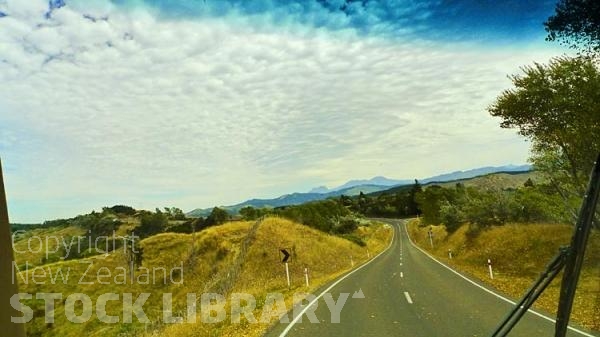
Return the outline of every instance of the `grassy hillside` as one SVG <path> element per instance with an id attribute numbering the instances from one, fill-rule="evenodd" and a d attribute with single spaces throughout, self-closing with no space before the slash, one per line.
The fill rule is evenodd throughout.
<path id="1" fill-rule="evenodd" d="M 256 208 L 273 208 L 292 205 L 297 205 L 309 202 L 341 197 L 342 195 L 352 197 L 362 193 L 374 196 L 405 192 L 411 188 L 414 180 L 398 180 L 396 185 L 377 184 L 377 181 L 371 182 L 365 180 L 348 183 L 360 183 L 357 185 L 333 190 L 323 193 L 310 192 L 306 193 L 293 193 L 270 199 L 251 199 L 235 205 L 227 206 L 219 206 L 232 214 L 236 214 L 243 208 L 248 206 Z M 510 171 L 491 173 L 484 173 L 500 168 L 489 167 L 467 171 L 451 173 L 422 180 L 423 186 L 433 185 L 452 186 L 459 182 L 467 186 L 481 187 L 492 186 L 499 188 L 515 188 L 523 185 L 528 178 L 539 181 L 539 174 L 532 171 Z M 207 217 L 213 208 L 199 208 L 186 213 L 190 217 Z M 526 169 L 530 166 L 521 166 L 522 169 Z M 458 178 L 468 176 L 469 178 Z"/>
<path id="2" fill-rule="evenodd" d="M 457 180 L 448 182 L 436 183 L 428 183 L 431 184 L 436 184 L 445 187 L 453 187 L 459 182 L 468 187 L 487 188 L 504 189 L 522 187 L 528 179 L 530 179 L 535 182 L 541 182 L 543 179 L 539 173 L 535 171 L 530 171 L 526 172 L 503 172 L 490 174 L 467 179 Z"/>
<path id="3" fill-rule="evenodd" d="M 162 233 L 142 240 L 140 245 L 143 250 L 142 268 L 135 270 L 135 282 L 130 282 L 128 273 L 121 273 L 127 266 L 125 254 L 121 248 L 109 254 L 45 264 L 19 273 L 20 291 L 32 294 L 41 293 L 63 293 L 63 299 L 56 302 L 54 323 L 44 323 L 44 301 L 34 299 L 22 301 L 33 309 L 34 319 L 26 325 L 29 336 L 45 336 L 78 337 L 84 334 L 88 336 L 260 336 L 270 324 L 231 324 L 230 318 L 219 324 L 202 324 L 199 315 L 196 324 L 167 324 L 162 321 L 162 293 L 173 293 L 173 315 L 186 316 L 186 294 L 196 293 L 199 301 L 202 293 L 218 293 L 226 296 L 236 292 L 251 293 L 257 298 L 256 316 L 260 317 L 266 292 L 284 292 L 286 302 L 291 303 L 293 292 L 308 292 L 352 268 L 352 261 L 357 265 L 387 246 L 392 234 L 390 227 L 379 224 L 362 225 L 353 233 L 367 243 L 364 248 L 348 240 L 334 236 L 279 218 L 268 218 L 258 222 L 235 222 L 209 228 L 197 233 L 194 239 L 191 234 Z M 120 316 L 121 322 L 114 324 L 99 322 L 96 309 L 90 321 L 78 324 L 67 321 L 65 314 L 65 298 L 72 293 L 82 293 L 90 297 L 94 304 L 100 295 L 107 293 L 118 293 L 121 300 L 107 302 L 106 315 Z M 132 324 L 123 324 L 123 293 L 131 293 L 134 301 L 140 293 L 151 293 L 143 307 L 151 323 L 140 323 L 134 315 Z M 288 289 L 280 252 L 280 248 L 288 248 L 292 253 L 290 268 L 292 287 Z M 46 232 L 39 230 L 34 235 L 75 235 L 78 229 L 67 227 Z M 34 254 L 16 254 L 17 264 L 22 265 L 30 259 L 36 261 L 41 258 Z M 304 278 L 304 268 L 310 268 L 311 286 L 306 288 Z M 25 234 L 17 241 L 16 246 L 23 248 L 31 234 Z M 53 282 L 59 270 L 69 273 L 69 277 L 62 276 Z M 166 268 L 167 282 L 163 281 L 162 272 L 158 268 Z M 170 276 L 171 268 L 183 266 L 182 271 L 177 270 Z M 118 275 L 125 275 L 127 284 L 117 284 L 124 279 Z M 76 304 L 75 311 L 79 315 L 83 310 Z M 81 278 L 89 267 L 86 278 Z M 97 277 L 110 273 L 110 277 Z M 140 284 L 147 281 L 151 284 Z"/>
<path id="4" fill-rule="evenodd" d="M 470 187 L 491 187 L 503 189 L 521 187 L 530 178 L 534 181 L 539 182 L 543 179 L 537 171 L 528 171 L 526 172 L 500 172 L 487 174 L 469 178 L 441 182 L 431 181 L 423 182 L 422 187 L 437 185 L 444 187 L 454 187 L 457 183 L 461 183 L 465 186 Z M 406 192 L 413 186 L 411 184 L 394 187 L 384 190 L 371 193 L 368 195 L 375 196 Z"/>
<path id="5" fill-rule="evenodd" d="M 444 262 L 494 287 L 514 298 L 520 298 L 544 269 L 546 265 L 558 251 L 559 247 L 570 244 L 573 226 L 534 224 L 536 225 L 516 224 L 493 227 L 475 235 L 469 233 L 468 225 L 464 225 L 449 236 L 444 226 L 431 226 L 434 236 L 434 245 L 435 249 L 431 249 L 427 233 L 430 226 L 421 227 L 416 219 L 408 225 L 412 240 Z M 572 320 L 596 331 L 600 331 L 600 258 L 600 232 L 593 231 L 589 243 L 572 313 Z M 555 315 L 558 301 L 561 273 L 557 278 L 537 301 L 536 306 Z M 491 259 L 494 271 L 494 280 L 489 279 L 486 259 Z M 452 250 L 453 258 L 449 259 L 448 250 Z"/>

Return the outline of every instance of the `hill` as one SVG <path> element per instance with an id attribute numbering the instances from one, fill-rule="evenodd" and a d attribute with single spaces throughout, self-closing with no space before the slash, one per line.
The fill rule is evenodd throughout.
<path id="1" fill-rule="evenodd" d="M 360 186 L 350 187 L 340 190 L 322 194 L 320 193 L 297 193 L 287 194 L 274 199 L 252 199 L 235 205 L 219 207 L 233 214 L 237 214 L 240 209 L 249 206 L 256 208 L 273 208 L 287 206 L 298 205 L 313 201 L 323 200 L 334 197 L 338 197 L 342 195 L 353 196 L 360 194 L 360 192 L 367 193 L 371 193 L 387 189 L 389 187 L 373 185 L 364 185 Z M 205 209 L 196 209 L 185 214 L 190 217 L 207 217 L 211 212 L 213 208 L 207 208 Z"/>
<path id="2" fill-rule="evenodd" d="M 450 173 L 425 178 L 420 180 L 423 183 L 452 181 L 490 174 L 490 173 L 505 172 L 524 172 L 529 171 L 532 169 L 531 165 L 506 165 L 504 166 L 491 166 L 485 167 L 462 171 L 457 171 Z M 367 180 L 352 180 L 340 186 L 330 189 L 325 186 L 321 186 L 312 189 L 309 193 L 328 193 L 347 189 L 352 187 L 373 186 L 390 187 L 413 184 L 414 179 L 390 179 L 382 176 L 378 176 Z"/>
<path id="3" fill-rule="evenodd" d="M 532 168 L 531 165 L 508 165 L 504 166 L 492 167 L 494 166 L 485 167 L 464 171 L 456 171 L 448 174 L 444 174 L 428 178 L 421 180 L 422 183 L 441 182 L 457 181 L 458 180 L 469 179 L 475 177 L 487 175 L 495 173 L 504 173 L 515 174 L 531 171 Z"/>
<path id="4" fill-rule="evenodd" d="M 454 268 L 496 288 L 514 298 L 520 298 L 545 268 L 547 263 L 552 259 L 561 247 L 569 244 L 573 230 L 573 226 L 550 224 L 509 224 L 502 226 L 495 226 L 476 234 L 470 231 L 468 225 L 464 225 L 452 234 L 448 234 L 444 226 L 431 226 L 420 227 L 418 221 L 413 221 L 409 226 L 410 236 L 420 247 Z M 600 331 L 600 265 L 597 259 L 600 254 L 600 233 L 592 230 L 586 254 L 572 314 L 573 320 L 593 330 Z M 560 288 L 560 275 L 546 290 L 536 303 L 537 307 L 545 310 L 555 315 Z M 490 279 L 487 267 L 487 259 L 491 259 L 494 272 L 494 280 Z M 431 229 L 433 233 L 434 250 L 430 246 L 427 232 Z M 448 255 L 448 250 L 452 251 L 452 260 Z"/>
<path id="5" fill-rule="evenodd" d="M 272 208 L 292 205 L 296 205 L 308 202 L 322 200 L 343 195 L 348 196 L 355 196 L 361 193 L 367 194 L 390 190 L 390 188 L 400 188 L 411 184 L 415 181 L 406 179 L 400 180 L 390 179 L 380 176 L 367 180 L 352 180 L 342 185 L 332 189 L 322 186 L 313 189 L 308 193 L 297 193 L 286 194 L 276 198 L 270 199 L 252 199 L 233 205 L 220 207 L 232 214 L 237 214 L 241 208 L 248 206 L 256 208 Z M 531 165 L 506 165 L 508 166 L 486 167 L 463 171 L 457 171 L 450 173 L 431 177 L 420 180 L 420 182 L 426 184 L 436 182 L 453 182 L 489 174 L 503 172 L 507 174 L 519 174 L 531 171 Z M 205 217 L 211 212 L 212 208 L 197 208 L 185 214 L 191 217 Z"/>
<path id="6" fill-rule="evenodd" d="M 17 275 L 21 293 L 61 293 L 63 300 L 56 302 L 53 323 L 44 323 L 44 301 L 33 299 L 22 301 L 33 311 L 33 320 L 25 325 L 29 336 L 59 336 L 63 337 L 96 336 L 191 336 L 236 335 L 259 336 L 269 324 L 231 324 L 230 312 L 223 322 L 214 324 L 202 323 L 199 316 L 194 324 L 166 324 L 163 319 L 163 293 L 172 294 L 172 314 L 191 319 L 187 314 L 187 294 L 197 294 L 199 301 L 201 293 L 217 293 L 226 296 L 235 292 L 253 294 L 259 302 L 253 312 L 259 318 L 265 305 L 266 293 L 282 292 L 286 304 L 291 305 L 293 293 L 297 291 L 308 292 L 313 291 L 326 282 L 366 260 L 375 253 L 384 249 L 391 238 L 392 231 L 387 225 L 366 222 L 353 233 L 367 243 L 364 248 L 354 243 L 281 218 L 268 218 L 255 222 L 234 222 L 208 228 L 195 234 L 162 233 L 143 239 L 139 244 L 144 257 L 130 278 L 125 250 L 119 248 L 109 253 L 70 260 L 48 263 L 28 254 L 17 253 L 15 257 L 21 271 Z M 102 294 L 113 293 L 120 295 L 120 299 L 107 302 L 106 315 L 120 317 L 120 322 L 113 324 L 102 323 L 95 314 L 85 323 L 73 323 L 66 319 L 66 297 L 76 293 L 86 294 L 94 304 Z M 141 323 L 134 315 L 132 324 L 123 324 L 124 294 L 131 294 L 134 300 L 144 293 L 150 294 L 142 308 L 152 323 Z M 59 235 L 71 236 L 79 234 L 79 228 L 40 229 L 20 236 L 15 245 L 21 252 L 34 234 L 43 239 Z M 292 253 L 290 265 L 291 287 L 288 288 L 279 250 L 285 247 Z M 310 287 L 305 287 L 304 268 L 310 268 Z M 37 267 L 24 268 L 31 258 Z M 81 314 L 80 309 L 76 309 L 77 315 Z"/>

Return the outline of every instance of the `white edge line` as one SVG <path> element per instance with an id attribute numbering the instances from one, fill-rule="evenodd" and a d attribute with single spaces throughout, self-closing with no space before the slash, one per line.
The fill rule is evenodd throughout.
<path id="1" fill-rule="evenodd" d="M 285 337 L 293 327 L 297 323 L 310 307 L 316 303 L 322 296 L 328 292 L 338 284 L 345 279 L 374 261 L 380 256 L 384 253 L 388 251 L 394 242 L 396 234 L 395 233 L 394 226 L 386 223 L 392 230 L 393 236 L 388 247 L 373 258 L 354 270 L 352 270 L 329 286 L 329 287 L 322 292 L 307 305 L 304 308 L 288 325 L 278 337 Z"/>
<path id="2" fill-rule="evenodd" d="M 403 225 L 410 243 L 414 247 L 431 259 L 468 282 L 481 289 L 495 296 L 500 299 L 505 301 L 513 305 L 516 305 L 516 302 L 496 293 L 489 289 L 477 283 L 458 272 L 453 269 L 445 264 L 441 262 L 427 252 L 416 245 L 411 239 L 407 228 L 407 224 Z M 528 309 L 528 313 L 529 312 L 539 317 L 547 320 L 553 323 L 556 323 L 556 320 L 535 311 L 531 309 Z M 571 326 L 568 326 L 568 329 L 585 336 L 590 337 L 598 337 L 593 335 L 592 335 Z"/>
<path id="3" fill-rule="evenodd" d="M 413 302 L 409 293 L 408 292 L 404 292 L 405 297 L 407 301 L 409 304 L 413 304 Z"/>

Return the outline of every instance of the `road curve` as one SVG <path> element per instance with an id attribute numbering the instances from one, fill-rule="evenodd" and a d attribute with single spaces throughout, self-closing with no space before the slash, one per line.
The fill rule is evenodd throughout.
<path id="1" fill-rule="evenodd" d="M 311 337 L 332 336 L 381 337 L 394 336 L 417 337 L 442 337 L 489 336 L 513 306 L 491 292 L 484 289 L 435 261 L 413 245 L 408 238 L 405 220 L 384 220 L 394 228 L 395 233 L 393 241 L 388 249 L 359 270 L 323 288 L 336 301 L 345 293 L 350 294 L 340 313 L 340 323 L 332 323 L 332 315 L 324 298 L 320 297 L 312 307 L 306 309 L 309 313 L 313 310 L 320 323 L 311 323 L 307 315 L 303 315 L 301 320 L 291 318 L 291 323 L 278 323 L 265 334 L 266 337 Z M 552 322 L 535 314 L 527 313 L 511 333 L 510 336 L 532 337 L 537 336 L 554 336 L 554 326 Z M 588 332 L 569 330 L 568 337 L 599 336 Z M 361 289 L 365 298 L 353 298 L 355 293 Z"/>

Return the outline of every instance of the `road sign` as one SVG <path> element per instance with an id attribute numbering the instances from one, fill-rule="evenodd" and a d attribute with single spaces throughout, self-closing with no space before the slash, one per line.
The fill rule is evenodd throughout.
<path id="1" fill-rule="evenodd" d="M 284 256 L 281 262 L 283 263 L 287 263 L 290 257 L 290 253 L 286 250 L 288 249 L 281 249 L 280 251 L 283 255 Z"/>

